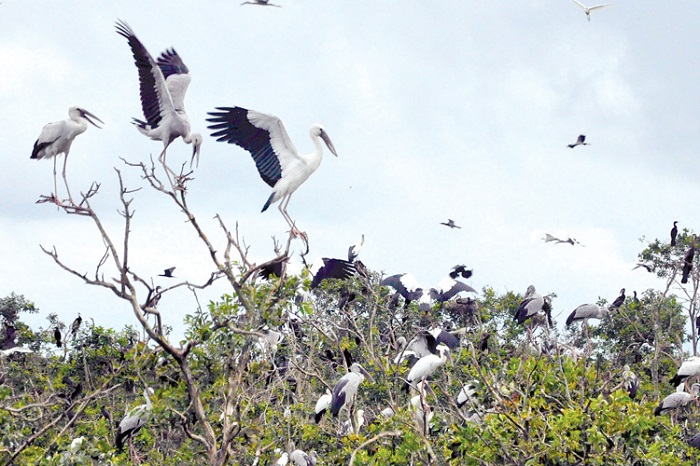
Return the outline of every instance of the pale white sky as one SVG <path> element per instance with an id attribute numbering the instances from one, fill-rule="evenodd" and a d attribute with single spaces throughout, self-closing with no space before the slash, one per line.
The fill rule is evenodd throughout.
<path id="1" fill-rule="evenodd" d="M 94 179 L 103 185 L 95 204 L 115 237 L 121 237 L 115 166 L 124 172 L 130 189 L 145 185 L 138 174 L 125 168 L 118 157 L 139 161 L 158 154 L 162 145 L 139 134 L 129 120 L 141 116 L 137 74 L 127 42 L 114 32 L 114 21 L 124 19 L 154 56 L 174 46 L 190 69 L 192 80 L 185 103 L 194 129 L 205 136 L 200 165 L 190 186 L 190 203 L 213 241 L 223 249 L 223 236 L 212 216 L 219 213 L 232 229 L 237 221 L 255 260 L 272 257 L 272 236 L 282 237 L 287 226 L 276 208 L 259 213 L 270 192 L 246 151 L 211 139 L 204 118 L 217 106 L 237 105 L 280 116 L 299 151 L 310 152 L 309 125 L 323 123 L 340 156 L 326 155 L 318 171 L 293 196 L 288 212 L 310 236 L 311 257 L 344 257 L 348 246 L 364 233 L 363 263 L 389 274 L 411 272 L 428 287 L 437 283 L 455 263 L 464 263 L 475 270 L 469 285 L 522 292 L 533 283 L 541 293 L 558 293 L 552 306 L 561 323 L 578 304 L 616 297 L 621 287 L 639 292 L 662 284 L 634 266 L 641 238 L 666 238 L 674 220 L 689 229 L 696 214 L 699 122 L 698 11 L 695 2 L 618 2 L 593 14 L 590 23 L 577 5 L 569 0 L 530 0 L 491 2 L 352 1 L 277 0 L 284 8 L 240 6 L 240 2 L 40 1 L 5 0 L 0 7 L 0 106 L 1 143 L 6 156 L 0 182 L 0 294 L 22 293 L 42 310 L 34 322 L 46 326 L 45 316 L 53 311 L 68 323 L 77 315 L 114 328 L 137 323 L 129 308 L 102 289 L 89 287 L 58 269 L 38 246 L 53 247 L 76 269 L 92 274 L 104 248 L 89 219 L 67 216 L 52 206 L 33 203 L 52 189 L 51 161 L 30 161 L 31 148 L 44 124 L 66 118 L 68 106 L 81 105 L 107 123 L 102 130 L 91 127 L 74 142 L 67 168 L 73 191 L 86 190 Z M 132 270 L 154 279 L 166 267 L 177 266 L 176 276 L 202 283 L 212 267 L 201 244 L 165 198 L 143 191 L 134 202 Z M 165 297 L 160 306 L 167 323 L 181 330 L 183 316 L 195 307 L 190 295 L 185 292 Z M 546 244 L 539 239 L 546 233 L 579 239 L 586 247 Z M 169 148 L 169 160 L 186 160 L 191 149 L 178 140 Z M 201 295 L 202 301 L 215 300 L 228 289 L 222 284 Z M 581 132 L 592 145 L 567 149 Z M 452 231 L 438 223 L 450 217 L 463 227 Z"/>

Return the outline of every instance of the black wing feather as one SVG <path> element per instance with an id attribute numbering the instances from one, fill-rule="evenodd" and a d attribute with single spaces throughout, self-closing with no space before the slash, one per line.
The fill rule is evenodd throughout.
<path id="1" fill-rule="evenodd" d="M 211 117 L 206 120 L 214 124 L 208 126 L 209 130 L 214 130 L 211 135 L 219 141 L 235 144 L 249 152 L 255 161 L 260 176 L 271 188 L 282 178 L 282 169 L 278 158 L 270 142 L 270 135 L 269 131 L 254 126 L 248 118 L 248 110 L 240 107 L 217 107 L 218 112 L 208 112 Z"/>
<path id="2" fill-rule="evenodd" d="M 157 60 L 157 64 L 166 80 L 170 75 L 184 74 L 188 74 L 189 70 L 173 47 L 164 51 Z"/>

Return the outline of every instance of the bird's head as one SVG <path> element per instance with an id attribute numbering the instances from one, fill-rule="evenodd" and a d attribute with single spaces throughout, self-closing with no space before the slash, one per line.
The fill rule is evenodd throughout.
<path id="1" fill-rule="evenodd" d="M 190 135 L 190 141 L 193 147 L 192 157 L 190 164 L 190 170 L 193 164 L 198 167 L 201 148 L 203 141 L 203 137 L 198 133 Z M 195 162 L 196 159 L 196 164 Z"/>
<path id="2" fill-rule="evenodd" d="M 90 112 L 80 107 L 71 107 L 69 110 L 69 117 L 76 118 L 74 117 L 85 119 L 89 123 L 96 127 L 101 129 L 101 127 L 96 124 L 92 119 L 93 119 L 103 124 L 105 123 L 96 116 Z"/>
<path id="3" fill-rule="evenodd" d="M 318 124 L 313 124 L 310 131 L 312 138 L 316 137 L 320 137 L 324 141 L 331 153 L 337 157 L 338 156 L 333 144 L 324 128 Z"/>

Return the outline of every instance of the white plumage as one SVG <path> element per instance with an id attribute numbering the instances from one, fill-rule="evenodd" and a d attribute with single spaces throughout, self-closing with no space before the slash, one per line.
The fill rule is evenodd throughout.
<path id="1" fill-rule="evenodd" d="M 683 361 L 676 374 L 670 381 L 673 386 L 677 386 L 682 383 L 688 378 L 693 376 L 700 375 L 700 357 L 696 356 L 693 356 Z"/>
<path id="2" fill-rule="evenodd" d="M 580 2 L 576 0 L 573 0 L 577 5 L 583 9 L 587 17 L 588 21 L 590 21 L 590 14 L 591 12 L 609 6 L 606 4 L 601 4 L 590 7 L 588 7 Z M 586 138 L 582 134 L 579 138 L 579 139 L 583 136 L 584 140 Z M 583 143 L 582 140 L 581 143 Z"/>
<path id="3" fill-rule="evenodd" d="M 578 320 L 599 319 L 609 316 L 609 311 L 606 309 L 602 309 L 596 304 L 583 304 L 574 309 L 567 319 L 566 324 L 567 326 Z"/>
<path id="4" fill-rule="evenodd" d="M 445 364 L 450 349 L 446 346 L 441 344 L 436 347 L 439 354 L 429 354 L 419 359 L 410 370 L 406 378 L 407 385 L 405 386 L 405 390 L 408 391 L 408 386 L 423 380 L 435 372 L 440 367 Z"/>
<path id="5" fill-rule="evenodd" d="M 322 418 L 323 414 L 331 407 L 332 396 L 331 391 L 327 389 L 325 394 L 321 395 L 317 401 L 315 405 L 314 412 L 315 413 L 314 418 L 316 423 L 319 423 Z"/>
<path id="6" fill-rule="evenodd" d="M 344 375 L 335 386 L 332 393 L 331 408 L 330 406 L 332 416 L 336 418 L 343 407 L 351 407 L 354 401 L 359 385 L 365 380 L 365 376 L 369 375 L 363 367 L 358 363 L 353 363 L 350 368 L 350 372 Z"/>
<path id="7" fill-rule="evenodd" d="M 149 395 L 154 395 L 154 390 L 148 386 L 144 391 L 144 395 L 146 403 L 133 408 L 120 422 L 117 430 L 116 441 L 117 450 L 121 450 L 123 448 L 124 440 L 128 439 L 131 442 L 132 437 L 142 428 L 149 419 L 152 408 L 152 404 Z"/>

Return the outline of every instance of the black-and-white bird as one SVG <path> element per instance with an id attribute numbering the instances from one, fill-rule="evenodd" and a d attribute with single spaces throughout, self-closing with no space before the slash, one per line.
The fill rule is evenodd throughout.
<path id="1" fill-rule="evenodd" d="M 364 243 L 364 234 L 362 234 L 359 240 L 348 248 L 348 261 L 354 263 L 358 257 Z"/>
<path id="2" fill-rule="evenodd" d="M 78 317 L 75 319 L 71 325 L 70 331 L 70 335 L 74 340 L 80 327 L 82 322 L 82 318 L 80 314 L 81 313 L 78 313 Z"/>
<path id="3" fill-rule="evenodd" d="M 166 269 L 165 269 L 163 273 L 158 275 L 159 276 L 170 278 L 175 278 L 173 274 L 173 273 L 176 268 L 177 267 L 171 267 Z"/>
<path id="4" fill-rule="evenodd" d="M 462 292 L 477 292 L 473 288 L 466 284 L 453 278 L 449 275 L 439 282 L 436 287 L 428 289 L 421 287 L 418 283 L 414 275 L 407 273 L 403 273 L 390 276 L 381 281 L 381 285 L 393 287 L 404 299 L 406 308 L 412 301 L 418 301 L 420 309 L 425 312 L 430 310 L 433 301 L 444 302 Z"/>
<path id="5" fill-rule="evenodd" d="M 438 354 L 432 354 L 432 353 L 422 357 L 413 365 L 405 379 L 406 384 L 403 387 L 404 391 L 408 392 L 410 386 L 416 387 L 416 384 L 426 379 L 436 371 L 440 367 L 445 364 L 450 354 L 450 349 L 446 346 L 442 344 L 437 346 L 436 350 Z"/>
<path id="6" fill-rule="evenodd" d="M 644 263 L 638 262 L 632 270 L 635 270 L 639 268 L 644 268 L 647 272 L 652 273 L 653 271 L 652 267 L 649 265 Z"/>
<path id="7" fill-rule="evenodd" d="M 670 244 L 671 246 L 675 246 L 678 233 L 678 230 L 677 225 L 678 221 L 673 221 L 673 226 L 670 232 Z"/>
<path id="8" fill-rule="evenodd" d="M 279 209 L 294 234 L 300 233 L 286 210 L 293 193 L 318 169 L 323 156 L 322 141 L 324 142 L 332 154 L 337 156 L 336 150 L 324 128 L 317 124 L 312 125 L 309 133 L 315 147 L 315 151 L 307 155 L 300 154 L 291 141 L 281 120 L 275 116 L 239 107 L 217 107 L 216 112 L 209 112 L 208 122 L 213 123 L 207 127 L 213 131 L 211 135 L 219 141 L 235 144 L 249 152 L 254 160 L 260 176 L 272 188 L 272 192 L 262 209 L 263 213 L 271 205 L 281 200 Z"/>
<path id="9" fill-rule="evenodd" d="M 463 406 L 469 401 L 475 402 L 475 398 L 477 393 L 477 387 L 480 383 L 476 380 L 473 380 L 463 386 L 458 394 L 456 398 L 456 403 L 459 408 Z"/>
<path id="10" fill-rule="evenodd" d="M 148 386 L 144 391 L 144 396 L 147 402 L 130 410 L 125 417 L 121 420 L 117 429 L 116 437 L 115 441 L 117 450 L 121 451 L 124 445 L 124 441 L 129 440 L 130 448 L 133 454 L 133 449 L 132 438 L 146 423 L 149 419 L 152 408 L 152 404 L 149 395 L 154 395 L 154 390 Z"/>
<path id="11" fill-rule="evenodd" d="M 700 375 L 700 357 L 696 356 L 692 356 L 682 362 L 679 368 L 673 378 L 671 378 L 670 382 L 672 386 L 677 386 L 682 383 L 686 381 L 689 377 Z"/>
<path id="12" fill-rule="evenodd" d="M 346 406 L 350 411 L 353 404 L 359 386 L 369 375 L 367 371 L 358 363 L 353 363 L 350 367 L 350 371 L 339 380 L 332 391 L 332 397 L 330 409 L 333 417 L 338 417 L 339 412 Z"/>
<path id="13" fill-rule="evenodd" d="M 620 294 L 612 303 L 609 307 L 609 310 L 615 310 L 620 308 L 624 303 L 626 298 L 625 293 L 625 288 L 624 288 L 620 290 Z"/>
<path id="14" fill-rule="evenodd" d="M 100 128 L 92 119 L 104 124 L 99 118 L 81 107 L 74 106 L 69 108 L 69 118 L 61 121 L 49 123 L 44 126 L 38 138 L 35 142 L 33 148 L 30 158 L 34 159 L 53 158 L 54 198 L 55 202 L 60 205 L 61 202 L 58 196 L 56 174 L 56 159 L 59 154 L 64 154 L 64 160 L 62 173 L 70 204 L 74 203 L 71 195 L 66 176 L 66 165 L 71 146 L 76 137 L 86 131 L 88 122 L 98 128 Z"/>
<path id="15" fill-rule="evenodd" d="M 630 369 L 629 365 L 625 365 L 623 368 L 622 378 L 623 376 L 623 385 L 625 389 L 628 393 L 630 399 L 635 399 L 640 385 L 639 381 L 635 373 Z"/>
<path id="16" fill-rule="evenodd" d="M 609 316 L 609 310 L 600 308 L 597 304 L 583 304 L 574 309 L 567 319 L 566 321 L 566 325 L 569 326 L 575 321 L 584 320 L 587 324 L 588 319 L 602 319 Z"/>
<path id="17" fill-rule="evenodd" d="M 691 386 L 691 393 L 685 392 L 685 388 L 684 384 L 678 385 L 676 391 L 662 399 L 654 411 L 654 415 L 658 416 L 669 411 L 680 408 L 686 405 L 691 401 L 697 398 L 700 391 L 700 384 L 696 383 Z"/>
<path id="18" fill-rule="evenodd" d="M 268 1 L 270 0 L 255 0 L 251 1 L 245 1 L 240 5 L 253 5 L 266 6 L 281 7 L 281 5 L 273 4 Z"/>
<path id="19" fill-rule="evenodd" d="M 577 5 L 583 9 L 589 22 L 590 22 L 590 14 L 591 12 L 609 6 L 606 4 L 601 4 L 589 7 L 576 0 L 573 0 Z"/>
<path id="20" fill-rule="evenodd" d="M 289 455 L 289 460 L 296 466 L 315 466 L 317 462 L 318 458 L 317 452 L 313 449 L 308 455 L 303 451 L 298 449 L 293 451 Z"/>
<path id="21" fill-rule="evenodd" d="M 190 121 L 185 111 L 184 102 L 185 95 L 191 80 L 189 70 L 173 47 L 166 50 L 155 60 L 136 36 L 128 24 L 122 21 L 116 21 L 116 32 L 127 39 L 133 55 L 139 76 L 141 105 L 145 121 L 134 118 L 133 122 L 141 133 L 152 139 L 163 143 L 163 149 L 158 159 L 164 164 L 167 147 L 180 136 L 186 144 L 192 144 L 193 150 L 191 163 L 198 159 L 202 141 L 201 134 L 191 134 Z"/>
<path id="22" fill-rule="evenodd" d="M 325 413 L 331 406 L 332 396 L 331 392 L 327 389 L 325 394 L 321 395 L 317 401 L 315 405 L 314 412 L 314 419 L 317 424 L 319 423 Z"/>
<path id="23" fill-rule="evenodd" d="M 452 229 L 456 228 L 461 229 L 461 227 L 455 224 L 454 220 L 448 218 L 448 221 L 446 222 L 440 222 L 441 225 L 444 225 Z"/>
<path id="24" fill-rule="evenodd" d="M 534 285 L 530 285 L 527 290 L 524 298 L 521 302 L 514 316 L 514 320 L 516 320 L 518 324 L 522 324 L 541 310 L 545 312 L 550 327 L 553 326 L 551 315 L 551 307 L 548 301 L 540 294 L 535 289 Z"/>
<path id="25" fill-rule="evenodd" d="M 586 136 L 582 134 L 580 135 L 579 135 L 576 142 L 568 145 L 569 148 L 573 148 L 580 145 L 589 145 L 589 143 L 585 142 Z"/>

